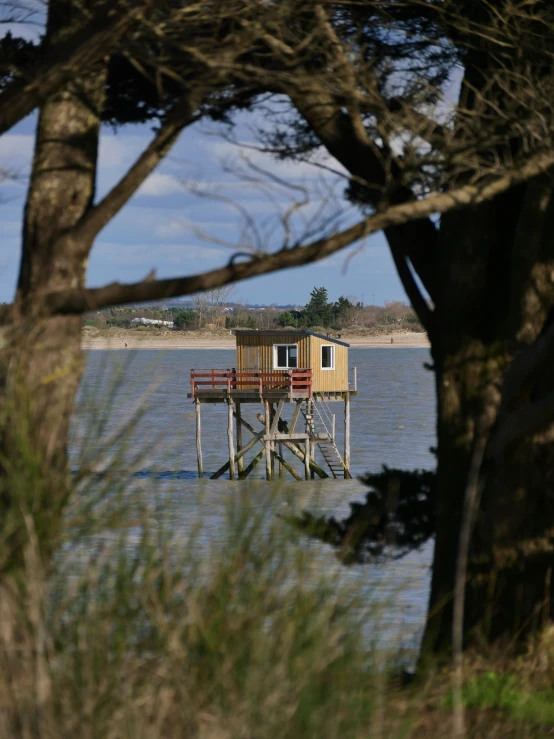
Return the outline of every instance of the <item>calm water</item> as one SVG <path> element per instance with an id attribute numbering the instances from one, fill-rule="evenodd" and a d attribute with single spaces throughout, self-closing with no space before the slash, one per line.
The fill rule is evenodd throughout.
<path id="1" fill-rule="evenodd" d="M 249 483 L 224 481 L 198 481 L 196 473 L 195 418 L 193 402 L 187 398 L 190 368 L 233 367 L 236 353 L 228 350 L 196 350 L 142 351 L 132 353 L 121 351 L 89 351 L 71 452 L 75 467 L 85 461 L 101 470 L 117 452 L 121 455 L 121 465 L 150 500 L 162 501 L 176 531 L 185 531 L 199 519 L 212 538 L 222 534 L 225 504 Z M 359 395 L 352 400 L 351 449 L 353 475 L 380 468 L 382 464 L 409 469 L 434 467 L 434 458 L 428 449 L 435 444 L 433 376 L 422 366 L 430 357 L 425 349 L 351 349 L 350 364 L 357 367 Z M 427 597 L 431 547 L 397 562 L 381 566 L 339 567 L 331 549 L 314 541 L 312 545 L 318 566 L 332 578 L 340 578 L 358 587 L 372 606 L 382 606 L 387 638 L 415 644 L 422 629 Z M 279 486 L 255 480 L 255 501 L 261 506 L 279 506 L 292 490 L 297 506 L 340 515 L 347 513 L 349 501 L 363 499 L 365 491 L 359 481 L 332 480 L 295 483 L 292 479 Z M 202 407 L 203 454 L 205 474 L 218 469 L 226 460 L 226 406 L 206 405 Z M 262 409 L 262 405 L 243 406 L 243 415 L 257 431 L 262 427 L 256 416 Z M 342 448 L 343 404 L 331 403 L 327 406 L 337 415 L 338 447 Z M 258 477 L 264 473 L 265 467 L 261 462 L 257 469 Z M 101 448 L 99 438 L 110 442 Z M 142 417 L 131 420 L 138 409 Z M 245 431 L 244 444 L 251 435 Z"/>

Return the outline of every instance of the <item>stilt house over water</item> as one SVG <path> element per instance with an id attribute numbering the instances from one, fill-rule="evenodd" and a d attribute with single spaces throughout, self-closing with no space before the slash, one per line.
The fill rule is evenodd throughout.
<path id="1" fill-rule="evenodd" d="M 303 462 L 305 479 L 319 477 L 350 478 L 350 397 L 357 394 L 356 369 L 350 370 L 348 363 L 348 344 L 336 338 L 301 329 L 279 330 L 236 330 L 236 367 L 229 369 L 191 370 L 191 391 L 188 397 L 193 398 L 196 408 L 196 434 L 199 477 L 203 477 L 201 439 L 201 404 L 224 403 L 228 405 L 228 424 L 227 433 L 229 460 L 210 477 L 214 479 L 228 472 L 231 479 L 245 479 L 264 456 L 267 480 L 276 477 L 275 465 L 278 464 L 278 477 L 283 478 L 285 470 L 298 480 L 302 478 L 289 463 L 291 453 Z M 263 404 L 264 413 L 257 416 L 264 427 L 259 432 L 242 418 L 242 406 L 245 402 Z M 330 402 L 344 404 L 344 449 L 342 454 L 336 443 L 336 417 Z M 261 449 L 248 466 L 244 466 L 245 454 L 260 443 Z M 252 435 L 246 444 L 242 442 L 245 429 Z M 290 405 L 291 411 L 290 421 L 285 419 L 285 407 Z M 236 446 L 234 429 L 236 424 Z"/>

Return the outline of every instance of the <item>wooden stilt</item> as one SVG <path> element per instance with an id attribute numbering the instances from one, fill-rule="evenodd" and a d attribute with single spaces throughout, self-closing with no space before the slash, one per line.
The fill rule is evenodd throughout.
<path id="1" fill-rule="evenodd" d="M 238 475 L 239 480 L 245 479 L 259 462 L 265 451 L 265 447 L 264 437 L 266 434 L 265 429 L 256 434 L 253 428 L 243 419 L 241 419 L 241 424 L 250 430 L 254 435 L 252 439 L 237 453 L 235 460 L 238 464 L 239 459 L 243 459 L 247 452 L 254 447 L 256 443 L 260 443 L 264 444 L 264 448 L 262 453 L 257 455 L 253 465 L 251 464 Z M 280 452 L 272 452 L 278 461 L 280 466 L 287 470 L 295 479 L 300 480 L 302 479 L 286 461 Z M 229 460 L 224 465 L 217 470 L 209 479 L 217 479 L 229 470 Z M 298 452 L 299 457 L 303 460 L 304 456 Z M 281 441 L 278 445 L 281 446 Z"/>
<path id="2" fill-rule="evenodd" d="M 233 432 L 233 419 L 234 405 L 233 401 L 230 397 L 228 400 L 228 438 L 229 460 L 229 475 L 231 480 L 235 480 L 235 454 Z"/>
<path id="3" fill-rule="evenodd" d="M 238 467 L 238 462 L 241 461 L 244 463 L 244 455 L 254 447 L 257 442 L 263 442 L 263 438 L 265 434 L 265 431 L 261 431 L 257 435 L 252 428 L 252 432 L 256 435 L 237 453 L 235 460 Z M 220 467 L 215 473 L 211 475 L 210 479 L 217 479 L 229 470 L 230 465 L 228 460 L 225 464 Z"/>
<path id="4" fill-rule="evenodd" d="M 278 442 L 278 449 L 280 457 L 279 462 L 279 478 L 280 480 L 284 478 L 284 474 L 283 455 L 283 447 L 282 442 Z"/>
<path id="5" fill-rule="evenodd" d="M 197 458 L 198 476 L 201 480 L 203 477 L 203 465 L 202 460 L 201 437 L 201 421 L 200 402 L 197 398 L 195 401 L 196 419 L 196 440 Z"/>
<path id="6" fill-rule="evenodd" d="M 283 445 L 293 453 L 300 460 L 305 463 L 305 454 L 300 444 L 296 445 L 291 442 L 282 441 Z M 316 473 L 322 478 L 328 478 L 329 476 L 319 465 L 311 460 L 308 460 L 308 464 L 312 467 L 312 464 Z"/>
<path id="7" fill-rule="evenodd" d="M 311 443 L 306 448 L 309 452 L 310 461 L 309 466 L 309 476 L 311 480 L 315 479 L 315 472 L 312 463 L 315 459 L 315 442 L 313 438 L 315 434 L 314 425 L 314 414 L 313 401 L 309 398 L 306 402 L 306 412 L 305 416 L 306 420 L 306 426 L 305 430 Z"/>
<path id="8" fill-rule="evenodd" d="M 280 400 L 280 401 L 275 412 L 273 412 L 273 405 L 271 405 L 271 425 L 270 432 L 272 437 L 278 429 L 280 419 L 284 404 L 284 400 Z"/>
<path id="9" fill-rule="evenodd" d="M 239 455 L 242 449 L 243 443 L 242 430 L 242 426 L 241 419 L 242 421 L 241 410 L 241 402 L 236 402 L 235 418 L 237 419 L 236 430 L 237 441 L 236 445 L 237 453 L 236 459 L 237 465 L 237 473 L 239 477 L 243 470 L 244 464 L 244 460 L 243 455 Z"/>
<path id="10" fill-rule="evenodd" d="M 269 402 L 265 399 L 264 404 L 265 418 L 264 416 L 265 430 L 265 442 L 266 464 L 266 478 L 269 482 L 272 478 L 272 472 L 270 431 L 270 407 Z"/>
<path id="11" fill-rule="evenodd" d="M 275 454 L 276 450 L 275 441 L 273 439 L 270 441 L 271 457 L 271 479 L 273 480 L 275 476 Z M 275 416 L 276 416 L 274 408 L 273 403 L 269 403 L 270 416 L 271 424 L 269 433 L 270 433 L 271 438 L 274 434 L 273 429 Z"/>
<path id="12" fill-rule="evenodd" d="M 283 466 L 296 480 L 300 481 L 302 480 L 301 476 L 296 473 L 296 472 L 281 455 L 277 452 L 273 452 L 274 456 L 279 462 L 279 464 Z"/>
<path id="13" fill-rule="evenodd" d="M 344 451 L 344 457 L 345 469 L 344 478 L 351 478 L 350 471 L 350 395 L 347 391 L 345 395 L 345 428 Z"/>
<path id="14" fill-rule="evenodd" d="M 305 442 L 305 456 L 304 460 L 305 464 L 305 479 L 308 480 L 310 476 L 310 460 L 311 462 L 310 453 L 310 440 L 308 436 Z"/>

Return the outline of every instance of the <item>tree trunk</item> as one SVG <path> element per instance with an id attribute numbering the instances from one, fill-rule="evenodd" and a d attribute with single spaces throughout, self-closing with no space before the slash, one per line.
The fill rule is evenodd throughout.
<path id="1" fill-rule="evenodd" d="M 2 453 L 3 471 L 0 532 L 10 544 L 2 564 L 16 566 L 29 540 L 28 521 L 32 519 L 43 563 L 47 563 L 57 539 L 68 489 L 67 446 L 70 420 L 82 368 L 81 317 L 48 316 L 42 300 L 49 291 L 83 286 L 90 243 L 75 243 L 67 234 L 92 205 L 95 189 L 97 154 L 104 83 L 103 70 L 99 68 L 84 79 L 77 79 L 46 101 L 41 109 L 31 177 L 24 219 L 23 245 L 19 279 L 15 301 L 13 327 L 3 356 L 4 378 Z"/>
<path id="2" fill-rule="evenodd" d="M 438 481 L 437 530 L 428 623 L 424 640 L 424 650 L 440 651 L 450 647 L 452 635 L 452 610 L 461 520 L 476 425 L 486 412 L 495 415 L 500 403 L 503 383 L 512 360 L 539 336 L 554 304 L 553 284 L 554 254 L 553 236 L 554 204 L 552 185 L 546 181 L 535 181 L 469 212 L 449 214 L 441 220 L 440 274 L 444 275 L 436 313 L 438 324 L 432 347 L 435 366 L 438 404 Z M 491 442 L 481 470 L 482 492 L 470 548 L 464 622 L 467 644 L 473 640 L 520 639 L 552 615 L 550 588 L 554 538 L 554 444 L 548 431 L 525 440 L 499 459 L 495 459 Z M 546 372 L 541 382 L 526 390 L 519 402 L 523 406 L 552 390 L 553 383 Z"/>

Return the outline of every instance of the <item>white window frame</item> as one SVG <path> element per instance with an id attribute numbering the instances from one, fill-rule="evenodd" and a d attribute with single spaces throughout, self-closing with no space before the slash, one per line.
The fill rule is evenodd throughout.
<path id="1" fill-rule="evenodd" d="M 321 344 L 320 361 L 320 366 L 322 371 L 335 371 L 335 344 Z M 323 347 L 331 347 L 331 359 L 332 359 L 330 367 L 323 367 Z"/>
<path id="2" fill-rule="evenodd" d="M 298 350 L 298 343 L 294 344 L 273 344 L 273 369 L 279 370 L 296 369 L 298 368 L 299 353 Z M 278 347 L 292 347 L 296 347 L 297 366 L 294 368 L 279 366 L 278 363 Z M 287 353 L 287 362 L 288 360 L 288 351 Z"/>

